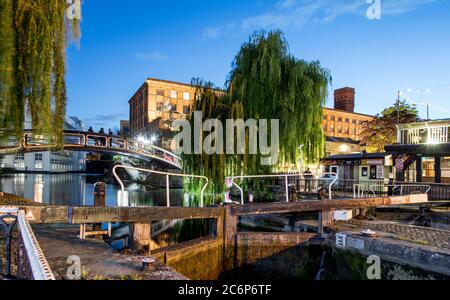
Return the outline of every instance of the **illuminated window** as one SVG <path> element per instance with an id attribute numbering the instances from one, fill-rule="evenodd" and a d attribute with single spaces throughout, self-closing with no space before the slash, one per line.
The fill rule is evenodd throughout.
<path id="1" fill-rule="evenodd" d="M 42 162 L 39 162 L 35 163 L 35 169 L 43 169 L 43 165 Z"/>
<path id="2" fill-rule="evenodd" d="M 171 91 L 170 93 L 170 97 L 175 99 L 179 96 L 177 96 L 177 91 Z"/>
<path id="3" fill-rule="evenodd" d="M 190 100 L 190 93 L 188 92 L 184 92 L 183 95 L 183 99 L 186 100 Z"/>

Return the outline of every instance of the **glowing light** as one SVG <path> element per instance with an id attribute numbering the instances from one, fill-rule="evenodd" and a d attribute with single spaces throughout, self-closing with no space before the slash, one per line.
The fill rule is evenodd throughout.
<path id="1" fill-rule="evenodd" d="M 342 152 L 349 152 L 350 149 L 348 145 L 346 144 L 342 144 L 341 146 L 340 144 L 339 151 Z"/>

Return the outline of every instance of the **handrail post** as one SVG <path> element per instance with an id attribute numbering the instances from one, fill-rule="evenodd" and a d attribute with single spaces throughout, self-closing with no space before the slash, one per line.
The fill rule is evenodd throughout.
<path id="1" fill-rule="evenodd" d="M 168 173 L 166 176 L 166 195 L 167 203 L 167 207 L 170 207 L 170 176 Z"/>
<path id="2" fill-rule="evenodd" d="M 289 190 L 288 177 L 287 175 L 283 176 L 285 177 L 285 181 L 286 195 L 286 202 L 289 203 Z"/>

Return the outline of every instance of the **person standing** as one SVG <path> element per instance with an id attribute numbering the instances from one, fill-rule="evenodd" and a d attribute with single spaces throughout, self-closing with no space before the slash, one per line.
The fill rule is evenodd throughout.
<path id="1" fill-rule="evenodd" d="M 305 180 L 305 192 L 311 192 L 312 187 L 312 183 L 313 175 L 309 168 L 307 168 L 303 175 Z"/>

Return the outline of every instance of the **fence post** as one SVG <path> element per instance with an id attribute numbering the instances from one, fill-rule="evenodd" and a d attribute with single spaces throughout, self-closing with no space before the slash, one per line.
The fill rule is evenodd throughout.
<path id="1" fill-rule="evenodd" d="M 288 177 L 286 174 L 285 178 L 285 182 L 286 194 L 286 202 L 289 203 L 289 188 Z"/>
<path id="2" fill-rule="evenodd" d="M 223 234 L 224 246 L 224 271 L 233 269 L 236 265 L 237 257 L 236 258 L 237 250 L 237 227 L 239 218 L 236 211 L 238 206 L 234 204 L 229 204 L 225 206 L 224 217 L 224 230 Z"/>
<path id="3" fill-rule="evenodd" d="M 166 178 L 166 195 L 167 203 L 167 207 L 170 207 L 170 177 L 167 173 Z"/>
<path id="4" fill-rule="evenodd" d="M 323 235 L 325 227 L 326 228 L 332 228 L 334 225 L 334 210 L 328 210 L 326 211 L 321 211 L 319 212 L 318 229 L 318 233 Z"/>
<path id="5" fill-rule="evenodd" d="M 130 243 L 131 249 L 138 251 L 143 251 L 147 246 L 149 251 L 150 250 L 151 238 L 151 223 L 132 223 L 134 224 L 130 224 L 130 230 L 131 236 Z"/>

